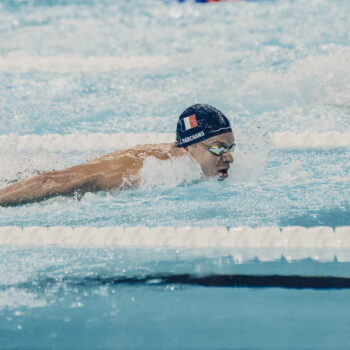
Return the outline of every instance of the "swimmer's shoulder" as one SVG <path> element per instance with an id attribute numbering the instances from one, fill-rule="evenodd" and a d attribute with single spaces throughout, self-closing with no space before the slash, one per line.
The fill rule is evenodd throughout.
<path id="1" fill-rule="evenodd" d="M 160 144 L 148 144 L 140 145 L 124 150 L 112 152 L 89 161 L 89 163 L 93 162 L 114 161 L 121 161 L 127 159 L 131 160 L 137 158 L 142 160 L 148 157 L 153 156 L 159 159 L 164 160 L 168 159 L 172 157 L 176 157 L 181 156 L 186 153 L 182 148 L 175 147 L 174 143 L 164 143 Z"/>
<path id="2" fill-rule="evenodd" d="M 133 154 L 140 156 L 142 158 L 147 158 L 145 157 L 153 156 L 159 159 L 164 160 L 174 157 L 177 157 L 182 155 L 186 152 L 181 148 L 176 147 L 174 143 L 164 143 L 160 144 L 149 144 L 141 145 L 137 146 L 130 150 Z"/>

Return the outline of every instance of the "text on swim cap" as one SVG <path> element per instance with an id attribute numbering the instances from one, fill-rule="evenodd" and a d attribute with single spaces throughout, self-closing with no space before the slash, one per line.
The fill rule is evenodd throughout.
<path id="1" fill-rule="evenodd" d="M 193 135 L 186 137 L 182 139 L 181 138 L 181 143 L 185 143 L 190 142 L 199 138 L 203 136 L 205 136 L 205 135 L 204 131 L 200 131 L 202 132 L 199 132 Z"/>

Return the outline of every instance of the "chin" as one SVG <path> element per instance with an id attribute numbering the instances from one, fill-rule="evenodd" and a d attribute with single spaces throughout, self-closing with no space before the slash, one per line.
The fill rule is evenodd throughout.
<path id="1" fill-rule="evenodd" d="M 217 177 L 218 181 L 222 181 L 226 180 L 228 176 L 225 177 L 219 176 Z"/>

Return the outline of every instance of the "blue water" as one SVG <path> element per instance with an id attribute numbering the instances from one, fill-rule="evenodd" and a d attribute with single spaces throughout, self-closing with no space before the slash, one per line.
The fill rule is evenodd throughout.
<path id="1" fill-rule="evenodd" d="M 298 0 L 231 2 L 209 4 L 154 0 L 102 0 L 5 0 L 0 3 L 0 59 L 0 97 L 0 135 L 46 134 L 142 132 L 174 133 L 177 115 L 195 102 L 210 103 L 222 110 L 232 120 L 238 145 L 230 177 L 226 182 L 203 181 L 197 167 L 185 161 L 158 162 L 150 158 L 142 171 L 142 185 L 137 189 L 120 192 L 88 194 L 81 199 L 58 197 L 39 203 L 13 208 L 0 208 L 0 225 L 91 226 L 123 225 L 226 226 L 350 225 L 350 148 L 282 150 L 274 148 L 269 135 L 278 132 L 305 132 L 348 131 L 350 126 L 350 70 L 350 1 Z M 273 262 L 247 261 L 238 265 L 233 252 L 211 252 L 97 249 L 29 248 L 0 247 L 0 349 L 238 349 L 348 349 L 349 289 L 311 289 L 210 287 L 180 284 L 116 284 L 102 282 L 113 278 L 185 274 L 196 276 L 215 274 L 328 276 L 349 277 L 348 263 L 307 261 L 286 262 L 283 258 Z M 97 156 L 104 152 L 50 152 L 45 149 L 21 151 L 14 140 L 3 145 L 0 151 L 0 187 L 44 170 L 61 169 Z M 68 62 L 50 71 L 37 61 L 44 56 L 58 61 L 61 56 L 81 59 L 97 55 L 99 69 L 84 70 Z M 104 70 L 106 57 L 114 57 L 116 61 L 126 57 L 135 64 L 131 69 L 125 62 L 116 69 Z M 10 67 L 19 57 L 36 67 L 25 72 Z M 151 62 L 144 67 L 143 58 Z"/>
<path id="2" fill-rule="evenodd" d="M 224 182 L 210 181 L 201 181 L 197 168 L 190 167 L 180 168 L 184 163 L 179 162 L 162 164 L 163 161 L 152 161 L 145 167 L 143 184 L 140 188 L 128 191 L 107 193 L 87 194 L 81 201 L 74 198 L 55 198 L 42 202 L 21 207 L 0 209 L 0 225 L 36 226 L 57 226 L 64 225 L 75 226 L 88 225 L 97 227 L 114 225 L 133 226 L 143 225 L 151 227 L 158 226 L 186 226 L 191 225 L 204 227 L 219 225 L 228 227 L 237 226 L 285 226 L 292 225 L 309 226 L 326 225 L 336 227 L 350 224 L 349 180 L 350 176 L 350 149 L 331 149 L 329 150 L 271 150 L 266 160 L 259 167 L 253 162 L 262 160 L 238 151 L 236 163 L 231 172 L 231 178 Z M 163 166 L 163 174 L 153 171 Z M 76 153 L 72 158 L 72 162 L 77 160 Z"/>
<path id="3" fill-rule="evenodd" d="M 347 349 L 348 343 L 349 305 L 349 290 L 328 289 L 324 290 L 270 288 L 266 289 L 194 286 L 171 283 L 159 285 L 155 277 L 147 283 L 135 285 L 131 283 L 119 284 L 112 281 L 122 277 L 156 276 L 161 273 L 195 274 L 204 276 L 208 274 L 283 275 L 329 276 L 348 277 L 349 264 L 335 262 L 321 263 L 307 259 L 293 262 L 282 260 L 271 262 L 248 261 L 243 264 L 237 264 L 229 253 L 221 252 L 158 250 L 69 249 L 55 248 L 4 248 L 0 249 L 2 259 L 0 281 L 0 341 L 8 349 L 240 349 Z M 18 260 L 13 263 L 14 256 Z"/>
<path id="4" fill-rule="evenodd" d="M 21 57 L 35 64 L 37 58 L 74 57 L 78 59 L 94 56 L 102 62 L 105 57 L 128 58 L 136 62 L 132 69 L 126 65 L 102 72 L 92 69 L 81 72 L 77 66 L 61 63 L 67 71 L 47 71 L 39 65 L 27 72 L 13 71 L 6 62 L 0 66 L 1 112 L 0 135 L 19 134 L 60 134 L 102 132 L 174 132 L 177 116 L 188 106 L 197 102 L 209 103 L 223 110 L 231 119 L 237 138 L 236 162 L 226 183 L 216 184 L 200 181 L 200 175 L 181 163 L 162 165 L 162 172 L 154 175 L 154 162 L 145 167 L 143 186 L 139 189 L 118 193 L 87 195 L 80 201 L 60 198 L 16 208 L 0 208 L 0 225 L 90 225 L 94 226 L 143 224 L 149 226 L 168 225 L 223 226 L 300 225 L 308 226 L 321 225 L 337 226 L 350 224 L 349 149 L 317 150 L 275 150 L 266 135 L 281 131 L 296 132 L 348 131 L 350 124 L 350 100 L 347 92 L 350 81 L 348 65 L 350 55 L 349 6 L 348 1 L 316 1 L 298 1 L 226 2 L 217 4 L 179 3 L 175 1 L 5 1 L 0 4 L 1 17 L 0 28 L 1 33 L 0 56 L 12 61 Z M 44 170 L 61 169 L 113 150 L 108 148 L 103 152 L 81 152 L 17 151 L 15 142 L 0 149 L 0 187 Z M 144 57 L 151 60 L 147 68 L 141 64 Z"/>
<path id="5" fill-rule="evenodd" d="M 36 62 L 36 58 L 83 57 L 98 56 L 100 68 L 83 71 L 69 63 L 62 63 L 66 70 L 62 73 L 57 67 L 47 71 L 40 64 L 27 72 L 14 71 L 5 61 L 0 68 L 1 114 L 0 135 L 92 133 L 97 132 L 174 132 L 177 118 L 184 108 L 196 102 L 210 103 L 224 111 L 232 121 L 236 135 L 238 147 L 230 180 L 220 185 L 201 181 L 199 176 L 191 167 L 181 173 L 182 163 L 166 164 L 154 162 L 145 167 L 143 186 L 135 190 L 118 193 L 87 195 L 81 200 L 59 198 L 18 208 L 0 208 L 0 225 L 91 225 L 95 226 L 144 224 L 148 226 L 167 225 L 225 226 L 298 225 L 350 225 L 349 149 L 317 150 L 275 150 L 265 135 L 277 132 L 305 132 L 348 131 L 350 126 L 349 71 L 349 3 L 345 1 L 316 1 L 299 1 L 225 2 L 217 4 L 179 3 L 175 1 L 6 1 L 1 3 L 1 33 L 0 56 L 12 61 L 19 57 L 25 57 L 27 62 Z M 104 152 L 81 152 L 17 151 L 15 143 L 3 147 L 0 153 L 3 169 L 0 173 L 1 188 L 13 180 L 23 179 L 40 171 L 64 168 L 90 159 Z M 128 58 L 137 62 L 133 68 L 125 66 L 100 72 L 105 57 Z M 144 57 L 151 60 L 146 68 L 141 62 Z M 154 175 L 154 167 L 160 170 Z"/>
<path id="6" fill-rule="evenodd" d="M 175 119 L 184 109 L 195 101 L 202 101 L 221 107 L 233 120 L 235 125 L 245 127 L 255 122 L 268 131 L 316 131 L 343 130 L 349 128 L 349 97 L 345 90 L 349 82 L 347 59 L 349 55 L 349 3 L 345 1 L 275 1 L 227 3 L 205 5 L 201 4 L 137 0 L 131 1 L 6 1 L 1 3 L 1 34 L 0 55 L 5 57 L 70 56 L 86 57 L 95 56 L 149 57 L 160 56 L 169 58 L 170 64 L 158 66 L 156 59 L 153 67 L 130 70 L 126 69 L 104 73 L 83 73 L 59 74 L 36 71 L 23 74 L 10 74 L 1 72 L 2 108 L 1 133 L 62 133 L 96 131 L 138 131 L 173 132 L 176 124 Z"/>

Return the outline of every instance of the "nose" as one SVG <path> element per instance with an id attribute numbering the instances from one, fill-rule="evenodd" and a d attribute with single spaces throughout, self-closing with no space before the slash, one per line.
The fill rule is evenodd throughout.
<path id="1" fill-rule="evenodd" d="M 227 152 L 222 155 L 223 159 L 224 162 L 227 163 L 233 163 L 234 161 L 233 155 L 232 152 Z"/>

